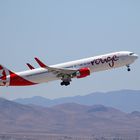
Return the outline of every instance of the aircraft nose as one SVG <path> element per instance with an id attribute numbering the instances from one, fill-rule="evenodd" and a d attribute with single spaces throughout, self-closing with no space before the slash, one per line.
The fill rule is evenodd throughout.
<path id="1" fill-rule="evenodd" d="M 138 55 L 136 54 L 135 54 L 132 56 L 136 59 L 138 59 Z"/>

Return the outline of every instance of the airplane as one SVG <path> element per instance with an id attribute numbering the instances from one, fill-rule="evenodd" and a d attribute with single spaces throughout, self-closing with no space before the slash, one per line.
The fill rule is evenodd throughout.
<path id="1" fill-rule="evenodd" d="M 42 83 L 45 83 L 56 80 L 61 80 L 61 86 L 65 85 L 66 86 L 70 85 L 71 82 L 73 78 L 78 78 L 78 79 L 87 77 L 88 76 L 95 72 L 101 71 L 108 70 L 121 67 L 126 66 L 128 71 L 131 71 L 130 66 L 138 57 L 138 55 L 132 52 L 126 51 L 119 51 L 121 52 L 116 52 L 98 56 L 83 59 L 64 63 L 55 65 L 49 66 L 42 62 L 39 58 L 35 57 L 36 62 L 39 64 L 40 68 L 36 68 L 31 65 L 32 64 L 27 63 L 28 68 L 30 69 L 25 71 L 19 72 L 14 72 L 8 69 L 2 65 L 0 65 L 0 86 L 27 86 L 34 85 Z"/>

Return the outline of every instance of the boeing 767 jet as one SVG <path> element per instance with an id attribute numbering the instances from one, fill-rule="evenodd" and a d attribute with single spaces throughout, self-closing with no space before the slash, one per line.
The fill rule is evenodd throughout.
<path id="1" fill-rule="evenodd" d="M 128 71 L 130 71 L 130 66 L 138 57 L 138 55 L 132 52 L 126 51 L 119 51 L 121 52 L 116 52 L 98 56 L 83 59 L 64 63 L 55 65 L 49 66 L 43 63 L 40 59 L 36 58 L 35 59 L 38 64 L 39 64 L 40 68 L 34 68 L 31 64 L 27 63 L 27 65 L 29 68 L 29 70 L 20 72 L 14 72 L 1 65 L 0 66 L 0 86 L 28 86 L 37 84 L 44 83 L 56 80 L 61 80 L 61 85 L 64 86 L 62 85 L 68 86 L 72 80 L 72 78 L 78 78 L 78 79 L 87 77 L 88 76 L 92 73 L 101 71 L 108 70 L 120 67 L 126 66 Z"/>

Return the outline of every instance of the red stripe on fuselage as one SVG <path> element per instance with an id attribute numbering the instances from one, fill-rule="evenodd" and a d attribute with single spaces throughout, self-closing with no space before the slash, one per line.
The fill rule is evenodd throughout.
<path id="1" fill-rule="evenodd" d="M 38 83 L 34 83 L 27 80 L 14 73 L 10 71 L 10 82 L 9 86 L 28 86 L 37 84 Z"/>

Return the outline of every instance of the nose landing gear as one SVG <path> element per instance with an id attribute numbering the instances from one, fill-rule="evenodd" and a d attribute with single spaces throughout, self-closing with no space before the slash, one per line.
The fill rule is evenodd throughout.
<path id="1" fill-rule="evenodd" d="M 131 65 L 127 65 L 127 71 L 130 72 L 131 71 L 130 66 Z"/>

